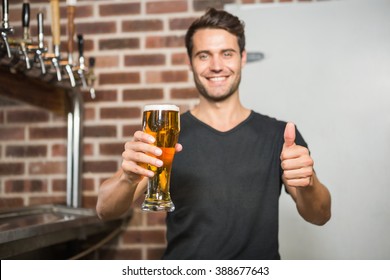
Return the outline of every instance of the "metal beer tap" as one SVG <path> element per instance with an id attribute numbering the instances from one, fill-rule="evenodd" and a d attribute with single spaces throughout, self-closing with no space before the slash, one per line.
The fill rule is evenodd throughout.
<path id="1" fill-rule="evenodd" d="M 77 72 L 77 73 L 82 83 L 82 87 L 83 89 L 87 89 L 88 87 L 85 75 L 86 69 L 84 55 L 83 56 L 84 48 L 84 43 L 83 36 L 80 34 L 77 35 L 78 41 L 79 61 L 79 65 L 73 69 Z"/>
<path id="2" fill-rule="evenodd" d="M 27 47 L 29 51 L 34 53 L 34 61 L 39 63 L 39 65 L 41 70 L 41 74 L 44 75 L 47 73 L 46 66 L 44 60 L 44 55 L 47 51 L 47 49 L 44 44 L 44 33 L 43 16 L 43 12 L 39 12 L 37 15 L 38 44 L 32 44 L 27 46 Z"/>
<path id="3" fill-rule="evenodd" d="M 14 31 L 12 27 L 10 27 L 9 22 L 9 5 L 8 0 L 3 0 L 2 3 L 3 7 L 2 14 L 3 17 L 2 26 L 0 29 L 1 38 L 5 46 L 8 58 L 11 58 L 11 51 L 8 40 L 8 34 L 10 34 Z"/>
<path id="4" fill-rule="evenodd" d="M 31 69 L 30 59 L 29 59 L 27 46 L 25 46 L 32 43 L 32 42 L 30 38 L 29 26 L 30 20 L 30 7 L 29 3 L 24 2 L 26 3 L 23 3 L 22 12 L 22 18 L 23 34 L 23 38 L 20 42 L 20 45 L 21 51 L 24 57 L 26 66 L 27 69 Z"/>
<path id="5" fill-rule="evenodd" d="M 88 76 L 87 80 L 90 87 L 90 95 L 92 99 L 95 99 L 96 97 L 96 93 L 94 87 L 94 83 L 96 79 L 96 77 L 94 73 L 95 62 L 95 58 L 94 57 L 90 57 L 89 60 L 89 69 Z"/>
<path id="6" fill-rule="evenodd" d="M 55 70 L 57 78 L 57 81 L 62 81 L 62 77 L 60 65 L 60 33 L 59 12 L 59 0 L 50 0 L 52 15 L 52 22 L 51 26 L 52 30 L 53 52 L 54 53 L 44 53 L 44 56 L 43 56 L 45 60 L 50 60 Z"/>

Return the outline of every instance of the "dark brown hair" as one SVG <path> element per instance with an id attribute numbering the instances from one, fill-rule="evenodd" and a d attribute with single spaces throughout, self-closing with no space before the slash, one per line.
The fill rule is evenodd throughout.
<path id="1" fill-rule="evenodd" d="M 197 30 L 210 28 L 211 29 L 222 29 L 236 36 L 240 51 L 241 55 L 245 48 L 245 35 L 244 28 L 245 24 L 237 17 L 225 11 L 221 10 L 217 10 L 213 8 L 209 8 L 204 15 L 194 21 L 189 28 L 186 34 L 185 39 L 185 43 L 190 61 L 192 60 L 193 41 L 192 39 Z"/>

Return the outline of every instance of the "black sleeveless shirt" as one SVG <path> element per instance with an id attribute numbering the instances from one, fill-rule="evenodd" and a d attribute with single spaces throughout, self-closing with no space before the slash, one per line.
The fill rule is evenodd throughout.
<path id="1" fill-rule="evenodd" d="M 171 178 L 171 197 L 176 207 L 175 211 L 167 214 L 167 237 L 168 245 L 163 259 L 280 259 L 278 247 L 278 204 L 282 184 L 280 155 L 284 140 L 284 131 L 286 123 L 254 112 L 244 121 L 228 132 L 220 132 L 195 118 L 189 111 L 181 115 L 181 129 L 179 141 L 183 146 L 183 151 L 175 155 Z M 297 130 L 297 144 L 307 146 Z"/>

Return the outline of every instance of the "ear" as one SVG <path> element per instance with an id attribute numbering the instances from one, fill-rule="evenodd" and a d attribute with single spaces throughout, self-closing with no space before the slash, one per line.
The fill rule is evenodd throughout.
<path id="1" fill-rule="evenodd" d="M 246 50 L 243 50 L 242 54 L 241 55 L 241 65 L 242 69 L 246 64 L 247 60 L 247 54 Z"/>
<path id="2" fill-rule="evenodd" d="M 188 66 L 190 71 L 193 72 L 192 64 L 190 59 L 187 54 L 186 59 L 186 63 Z"/>

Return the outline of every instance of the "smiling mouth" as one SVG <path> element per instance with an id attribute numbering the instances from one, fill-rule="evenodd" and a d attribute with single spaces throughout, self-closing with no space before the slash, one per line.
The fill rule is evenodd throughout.
<path id="1" fill-rule="evenodd" d="M 222 77 L 213 77 L 207 78 L 209 81 L 216 82 L 224 81 L 228 78 L 224 76 Z"/>

